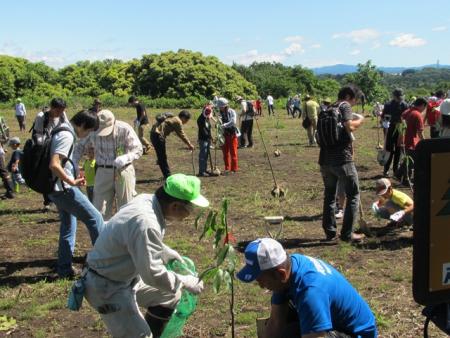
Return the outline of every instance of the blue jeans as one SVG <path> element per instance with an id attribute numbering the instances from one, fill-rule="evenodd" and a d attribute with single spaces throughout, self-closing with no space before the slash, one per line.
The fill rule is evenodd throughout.
<path id="1" fill-rule="evenodd" d="M 210 141 L 198 140 L 199 146 L 199 174 L 204 174 L 207 170 L 207 164 L 209 152 L 210 145 Z"/>
<path id="2" fill-rule="evenodd" d="M 49 195 L 50 200 L 54 202 L 58 210 L 60 218 L 60 231 L 57 269 L 58 275 L 63 277 L 72 274 L 72 258 L 75 246 L 77 223 L 77 218 L 81 220 L 87 227 L 93 245 L 104 226 L 103 219 L 99 211 L 91 204 L 86 196 L 76 186 L 60 192 L 54 192 Z"/>
<path id="3" fill-rule="evenodd" d="M 336 207 L 336 193 L 338 182 L 338 180 L 342 180 L 345 188 L 346 202 L 346 207 L 344 212 L 343 225 L 341 231 L 341 239 L 346 240 L 350 240 L 353 229 L 353 226 L 357 215 L 359 204 L 359 188 L 358 175 L 354 163 L 350 162 L 339 166 L 334 166 L 324 165 L 320 168 L 325 188 L 324 195 L 323 211 L 322 226 L 328 239 L 335 236 L 337 231 L 335 215 Z"/>

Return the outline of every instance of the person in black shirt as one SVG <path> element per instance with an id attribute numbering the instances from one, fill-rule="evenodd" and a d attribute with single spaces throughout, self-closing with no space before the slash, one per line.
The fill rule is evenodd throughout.
<path id="1" fill-rule="evenodd" d="M 408 104 L 404 101 L 404 97 L 403 90 L 398 88 L 393 91 L 392 96 L 392 100 L 385 104 L 381 117 L 383 121 L 388 121 L 389 125 L 385 139 L 385 150 L 391 153 L 384 167 L 383 176 L 387 177 L 393 159 L 393 171 L 394 175 L 398 168 L 401 150 L 397 142 L 398 138 L 397 126 L 401 121 L 401 116 L 404 111 L 408 108 Z"/>
<path id="2" fill-rule="evenodd" d="M 152 147 L 150 142 L 146 139 L 145 134 L 147 134 L 149 129 L 149 121 L 145 106 L 139 102 L 138 98 L 134 96 L 131 96 L 128 101 L 128 103 L 136 108 L 136 112 L 137 116 L 135 120 L 135 124 L 138 129 L 138 133 L 137 133 L 143 147 L 143 154 L 147 154 Z"/>
<path id="3" fill-rule="evenodd" d="M 206 106 L 200 115 L 197 120 L 198 132 L 199 154 L 199 170 L 198 177 L 207 177 L 211 175 L 207 170 L 207 163 L 211 141 L 211 123 L 212 109 L 210 106 Z"/>
<path id="4" fill-rule="evenodd" d="M 348 134 L 348 138 L 341 144 L 331 148 L 320 146 L 319 163 L 324 185 L 324 196 L 322 226 L 326 235 L 326 240 L 333 240 L 337 238 L 337 233 L 335 213 L 336 209 L 336 193 L 338 181 L 341 181 L 345 188 L 345 194 L 347 199 L 342 227 L 340 237 L 344 241 L 361 241 L 365 235 L 353 233 L 353 226 L 357 215 L 359 204 L 359 187 L 358 176 L 353 159 L 353 147 L 351 133 L 361 125 L 363 120 L 362 116 L 354 120 L 352 110 L 352 106 L 356 104 L 357 99 L 359 96 L 359 90 L 352 86 L 346 86 L 341 88 L 338 94 L 338 99 L 334 106 L 338 107 L 345 130 Z"/>

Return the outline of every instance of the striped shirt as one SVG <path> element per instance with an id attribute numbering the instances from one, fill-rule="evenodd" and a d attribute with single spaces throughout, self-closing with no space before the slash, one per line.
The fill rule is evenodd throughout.
<path id="1" fill-rule="evenodd" d="M 137 135 L 131 126 L 125 122 L 116 120 L 115 123 L 114 132 L 107 136 L 99 137 L 96 132 L 92 132 L 85 138 L 79 141 L 74 149 L 73 160 L 76 167 L 78 164 L 89 144 L 92 144 L 95 150 L 95 156 L 96 164 L 100 166 L 106 165 L 111 167 L 117 157 L 123 155 L 128 155 L 128 163 L 138 159 L 142 156 L 143 151 L 142 146 Z"/>

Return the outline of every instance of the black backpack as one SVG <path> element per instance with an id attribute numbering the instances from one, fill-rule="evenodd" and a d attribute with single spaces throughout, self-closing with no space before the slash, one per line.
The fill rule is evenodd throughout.
<path id="1" fill-rule="evenodd" d="M 321 148 L 333 148 L 341 146 L 351 140 L 342 122 L 342 115 L 339 109 L 341 104 L 334 106 L 336 105 L 331 106 L 327 109 L 319 113 L 318 118 L 316 136 L 316 140 Z"/>
<path id="2" fill-rule="evenodd" d="M 252 101 L 246 101 L 247 108 L 246 113 L 246 115 L 253 117 L 255 116 L 255 109 Z"/>
<path id="3" fill-rule="evenodd" d="M 35 133 L 31 138 L 27 140 L 24 146 L 20 161 L 20 171 L 27 185 L 34 191 L 44 194 L 52 193 L 57 179 L 53 178 L 52 173 L 49 167 L 51 154 L 50 152 L 52 139 L 54 135 L 62 131 L 69 131 L 75 137 L 73 131 L 67 127 L 62 126 L 53 129 L 49 137 L 45 134 Z M 70 157 L 73 150 L 73 143 L 67 157 L 62 161 L 61 165 L 64 167 L 67 161 L 71 162 Z"/>
<path id="4" fill-rule="evenodd" d="M 165 113 L 161 113 L 156 116 L 156 121 L 158 126 L 162 124 L 167 118 L 174 117 L 174 114 L 170 112 L 163 112 Z"/>

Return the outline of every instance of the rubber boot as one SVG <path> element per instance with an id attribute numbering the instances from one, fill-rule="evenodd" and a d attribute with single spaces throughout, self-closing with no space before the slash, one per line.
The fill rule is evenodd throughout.
<path id="1" fill-rule="evenodd" d="M 160 306 L 156 306 L 154 307 L 149 307 L 145 316 L 145 319 L 148 324 L 150 328 L 154 338 L 160 338 L 164 330 L 174 311 L 175 310 L 166 307 Z"/>
<path id="2" fill-rule="evenodd" d="M 10 178 L 8 178 L 3 181 L 4 185 L 4 186 L 6 190 L 5 196 L 10 199 L 14 198 L 14 187 L 13 183 Z"/>

